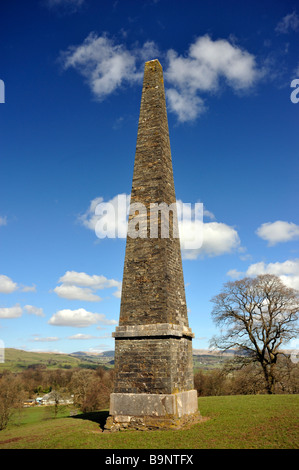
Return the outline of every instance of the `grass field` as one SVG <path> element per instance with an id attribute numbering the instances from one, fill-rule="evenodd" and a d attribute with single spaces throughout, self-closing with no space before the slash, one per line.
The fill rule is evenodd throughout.
<path id="1" fill-rule="evenodd" d="M 206 397 L 199 398 L 199 407 L 201 414 L 204 418 L 201 423 L 193 426 L 189 429 L 177 431 L 155 431 L 147 432 L 129 431 L 114 433 L 103 433 L 101 429 L 108 415 L 108 411 L 102 411 L 69 417 L 70 410 L 64 409 L 62 415 L 54 419 L 51 415 L 50 407 L 37 407 L 24 409 L 22 415 L 5 430 L 0 431 L 0 449 L 158 449 L 295 449 L 299 447 L 299 395 L 251 395 L 245 396 Z"/>

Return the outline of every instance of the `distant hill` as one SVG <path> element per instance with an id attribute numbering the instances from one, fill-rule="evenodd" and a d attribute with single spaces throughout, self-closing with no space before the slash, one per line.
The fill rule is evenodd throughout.
<path id="1" fill-rule="evenodd" d="M 55 369 L 59 368 L 66 369 L 74 368 L 78 367 L 83 368 L 95 368 L 100 365 L 104 365 L 110 368 L 109 360 L 111 360 L 111 355 L 107 357 L 99 355 L 93 356 L 88 353 L 74 354 L 76 355 L 50 352 L 35 352 L 20 350 L 12 348 L 5 348 L 4 355 L 4 363 L 0 363 L 0 372 L 4 370 L 19 371 L 27 369 L 40 367 L 46 369 Z"/>
<path id="2" fill-rule="evenodd" d="M 94 353 L 82 351 L 78 351 L 70 354 L 57 353 L 51 352 L 35 352 L 27 351 L 11 348 L 5 348 L 5 362 L 0 364 L 0 373 L 4 370 L 9 370 L 16 372 L 31 368 L 55 369 L 60 368 L 64 369 L 79 368 L 84 368 L 95 369 L 100 366 L 107 368 L 113 367 L 114 363 L 114 351 L 112 350 L 99 353 Z M 232 358 L 238 352 L 232 349 L 223 354 L 219 351 L 202 349 L 193 349 L 193 363 L 195 371 L 202 370 L 208 370 L 220 368 L 224 362 Z"/>
<path id="3" fill-rule="evenodd" d="M 34 352 L 9 348 L 5 348 L 5 362 L 0 364 L 0 372 L 4 370 L 19 371 L 27 369 L 40 367 L 46 369 L 55 369 L 60 368 L 64 369 L 77 368 L 89 368 L 94 369 L 100 366 L 111 368 L 114 364 L 114 351 L 112 350 L 99 353 L 92 353 L 83 351 L 79 351 L 69 354 L 49 352 Z M 201 369 L 205 370 L 220 367 L 222 363 L 235 353 L 233 351 L 223 356 L 218 352 L 201 349 L 193 351 L 193 357 L 194 367 L 196 370 Z"/>
<path id="4" fill-rule="evenodd" d="M 226 351 L 222 353 L 222 352 L 218 350 L 200 349 L 193 349 L 193 355 L 201 355 L 220 356 L 233 356 L 237 354 L 238 352 L 238 350 L 232 349 Z"/>
<path id="5" fill-rule="evenodd" d="M 201 349 L 193 349 L 193 355 L 198 356 L 198 355 L 213 356 L 232 356 L 236 354 L 238 350 L 232 350 L 234 349 L 229 350 L 224 353 L 221 353 L 221 352 L 217 350 Z M 81 351 L 71 353 L 72 356 L 89 357 L 93 356 L 110 357 L 114 357 L 114 350 L 109 350 L 111 351 L 106 351 L 98 353 L 94 353 Z"/>
<path id="6" fill-rule="evenodd" d="M 110 351 L 106 351 L 98 353 L 94 353 L 81 351 L 71 353 L 70 355 L 78 357 L 91 357 L 95 356 L 108 357 L 114 357 L 114 351 L 112 350 Z"/>

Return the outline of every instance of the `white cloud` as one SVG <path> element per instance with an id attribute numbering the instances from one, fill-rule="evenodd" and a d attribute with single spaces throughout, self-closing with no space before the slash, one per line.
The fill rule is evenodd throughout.
<path id="1" fill-rule="evenodd" d="M 180 56 L 173 50 L 168 51 L 167 55 L 168 61 L 168 66 L 165 72 L 165 77 L 167 81 L 177 88 L 166 91 L 169 102 L 170 110 L 177 113 L 179 121 L 193 120 L 205 110 L 203 99 L 197 93 L 212 93 L 219 90 L 220 80 L 223 79 L 234 91 L 249 90 L 259 79 L 264 73 L 257 68 L 256 60 L 253 55 L 237 46 L 224 39 L 219 39 L 214 41 L 207 35 L 195 39 L 197 40 L 189 46 L 188 54 L 184 56 Z"/>
<path id="2" fill-rule="evenodd" d="M 203 99 L 198 93 L 212 93 L 220 89 L 221 79 L 234 90 L 238 92 L 250 89 L 265 72 L 257 68 L 256 58 L 247 51 L 225 39 L 219 39 L 214 41 L 207 35 L 197 38 L 194 43 L 190 45 L 188 52 L 185 56 L 179 56 L 176 51 L 170 50 L 161 54 L 156 44 L 152 41 L 147 41 L 141 46 L 135 46 L 129 50 L 125 44 L 118 44 L 104 33 L 101 37 L 92 31 L 81 44 L 76 46 L 71 46 L 60 54 L 60 60 L 65 70 L 72 68 L 83 76 L 96 99 L 101 101 L 124 85 L 131 85 L 142 80 L 144 62 L 163 55 L 167 56 L 167 65 L 164 72 L 165 79 L 170 86 L 166 86 L 166 93 L 170 111 L 176 114 L 180 122 L 191 121 L 197 118 L 207 109 Z"/>
<path id="3" fill-rule="evenodd" d="M 83 307 L 75 310 L 66 309 L 60 310 L 53 315 L 49 320 L 49 324 L 57 326 L 87 327 L 93 325 L 97 323 L 101 323 L 105 325 L 113 325 L 118 323 L 114 320 L 108 320 L 104 314 L 93 313 L 86 311 Z"/>
<path id="4" fill-rule="evenodd" d="M 0 275 L 0 293 L 11 293 L 19 289 L 23 292 L 34 292 L 36 291 L 36 287 L 35 285 L 31 286 L 19 286 L 16 282 L 12 281 L 12 279 L 5 275 Z"/>
<path id="5" fill-rule="evenodd" d="M 68 337 L 68 339 L 82 340 L 86 340 L 93 339 L 97 338 L 97 337 L 87 334 L 78 333 L 78 334 L 73 335 Z"/>
<path id="6" fill-rule="evenodd" d="M 113 294 L 116 298 L 121 298 L 122 284 L 122 282 L 118 282 L 117 289 Z"/>
<path id="7" fill-rule="evenodd" d="M 89 207 L 84 214 L 82 214 L 78 217 L 78 221 L 87 228 L 94 231 L 99 238 L 103 238 L 106 236 L 113 238 L 117 237 L 124 238 L 126 237 L 127 227 L 127 216 L 129 211 L 130 199 L 130 195 L 124 194 L 120 194 L 105 202 L 102 197 L 97 197 L 91 201 Z"/>
<path id="8" fill-rule="evenodd" d="M 0 318 L 16 318 L 21 316 L 23 312 L 23 310 L 19 303 L 15 305 L 16 306 L 5 308 L 0 308 Z M 24 308 L 28 314 L 32 314 L 38 316 L 45 316 L 42 308 L 40 308 L 30 305 L 25 305 Z"/>
<path id="9" fill-rule="evenodd" d="M 60 59 L 64 69 L 73 68 L 83 76 L 97 100 L 102 101 L 107 96 L 123 85 L 130 85 L 139 81 L 141 84 L 143 73 L 142 69 L 144 62 L 160 54 L 157 45 L 152 41 L 147 41 L 141 46 L 135 46 L 131 51 L 123 44 L 117 44 L 105 34 L 99 36 L 92 31 L 85 39 L 81 45 L 75 46 L 71 46 L 65 51 L 61 52 Z"/>
<path id="10" fill-rule="evenodd" d="M 242 273 L 234 269 L 229 271 L 227 274 L 231 277 L 236 278 L 243 276 L 253 277 L 264 274 L 271 274 L 275 275 L 279 277 L 283 283 L 289 287 L 299 290 L 299 259 L 291 259 L 284 262 L 278 262 L 270 263 L 260 262 L 252 264 L 248 267 L 247 271 Z"/>
<path id="11" fill-rule="evenodd" d="M 87 350 L 91 353 L 98 354 L 100 354 L 106 350 L 110 350 L 113 348 L 109 345 L 104 344 L 100 344 L 93 348 L 89 348 L 89 350 Z"/>
<path id="12" fill-rule="evenodd" d="M 78 216 L 78 220 L 82 225 L 91 230 L 95 230 L 95 227 L 99 217 L 95 215 L 95 210 L 98 204 L 100 204 L 104 202 L 104 201 L 103 197 L 98 197 L 92 200 L 91 200 L 90 204 L 87 210 L 82 214 Z"/>
<path id="13" fill-rule="evenodd" d="M 168 102 L 170 110 L 176 114 L 180 122 L 184 122 L 196 119 L 199 116 L 206 111 L 206 107 L 203 100 L 194 94 L 187 91 L 182 91 L 180 92 L 173 88 L 171 88 L 166 90 L 166 95 Z"/>
<path id="14" fill-rule="evenodd" d="M 83 272 L 67 271 L 58 281 L 66 284 L 73 285 L 77 285 L 85 287 L 91 287 L 97 289 L 103 289 L 107 287 L 112 287 L 116 285 L 116 281 L 107 279 L 104 275 L 89 275 Z"/>
<path id="15" fill-rule="evenodd" d="M 299 225 L 290 222 L 282 221 L 278 220 L 278 221 L 271 223 L 270 222 L 262 224 L 257 230 L 256 233 L 259 237 L 267 241 L 268 241 L 269 246 L 273 246 L 278 243 L 290 241 L 299 238 Z"/>
<path id="16" fill-rule="evenodd" d="M 142 47 L 138 47 L 133 50 L 132 52 L 136 57 L 138 61 L 139 59 L 143 63 L 149 60 L 153 60 L 154 59 L 160 55 L 160 52 L 158 47 L 155 43 L 154 41 L 146 41 L 143 45 Z M 138 78 L 142 78 L 143 71 L 139 72 L 137 79 Z"/>
<path id="17" fill-rule="evenodd" d="M 231 253 L 239 249 L 240 245 L 240 241 L 238 233 L 234 228 L 223 223 L 213 222 L 202 224 L 203 230 L 203 241 L 202 245 L 199 249 L 187 250 L 184 249 L 184 237 L 181 238 L 181 245 L 184 259 L 194 259 L 206 256 L 213 257 Z"/>
<path id="18" fill-rule="evenodd" d="M 288 260 L 284 262 L 278 262 L 265 264 L 264 262 L 261 262 L 253 264 L 248 268 L 247 273 L 248 275 L 267 274 L 273 274 L 278 276 L 283 275 L 299 275 L 299 259 L 294 259 L 292 260 Z"/>
<path id="19" fill-rule="evenodd" d="M 30 340 L 30 341 L 35 342 L 52 342 L 59 341 L 59 338 L 57 337 L 44 337 L 36 336 L 36 337 Z"/>
<path id="20" fill-rule="evenodd" d="M 169 65 L 166 74 L 167 80 L 181 87 L 183 86 L 195 91 L 200 90 L 212 91 L 218 89 L 221 76 L 235 89 L 245 89 L 253 85 L 259 76 L 255 59 L 253 55 L 224 39 L 219 39 L 214 41 L 207 35 L 198 38 L 194 43 L 190 45 L 189 51 L 187 57 L 179 57 L 175 51 L 171 50 L 168 53 L 168 57 Z"/>
<path id="21" fill-rule="evenodd" d="M 54 288 L 54 291 L 59 297 L 68 299 L 72 300 L 76 300 L 89 301 L 93 302 L 102 300 L 98 295 L 94 294 L 92 290 L 89 288 L 83 288 L 78 286 L 72 285 L 66 285 L 63 284 Z"/>
<path id="22" fill-rule="evenodd" d="M 275 29 L 276 32 L 284 34 L 287 34 L 292 31 L 298 31 L 299 29 L 299 18 L 295 10 L 292 13 L 288 14 L 282 18 L 282 19 L 277 25 Z"/>
<path id="23" fill-rule="evenodd" d="M 113 40 L 109 39 L 106 35 L 100 36 L 92 32 L 87 37 L 80 46 L 70 46 L 67 51 L 61 53 L 61 59 L 65 69 L 73 68 L 79 72 L 85 78 L 95 97 L 100 101 L 113 92 L 125 82 L 128 84 L 141 79 L 142 75 L 136 71 L 136 56 L 126 49 L 125 45 L 115 44 Z"/>
<path id="24" fill-rule="evenodd" d="M 14 305 L 16 306 L 10 307 L 4 307 L 0 308 L 0 318 L 16 318 L 21 317 L 22 313 L 22 309 L 20 305 L 18 304 Z"/>
<path id="25" fill-rule="evenodd" d="M 24 308 L 27 312 L 28 314 L 32 314 L 37 316 L 41 316 L 41 317 L 45 316 L 45 315 L 42 308 L 37 307 L 30 305 L 25 305 Z"/>
<path id="26" fill-rule="evenodd" d="M 13 282 L 12 279 L 5 275 L 0 275 L 0 293 L 11 293 L 17 290 L 18 288 L 18 287 L 17 283 Z"/>
<path id="27" fill-rule="evenodd" d="M 4 226 L 7 225 L 7 217 L 5 216 L 0 216 L 0 226 Z"/>
<path id="28" fill-rule="evenodd" d="M 31 285 L 33 286 L 25 286 L 21 288 L 21 291 L 24 292 L 36 292 L 36 285 Z"/>
<path id="29" fill-rule="evenodd" d="M 109 279 L 102 275 L 89 275 L 83 272 L 67 271 L 59 280 L 62 284 L 54 289 L 54 291 L 59 297 L 74 300 L 92 301 L 93 302 L 102 300 L 101 297 L 94 293 L 95 291 L 115 287 L 118 289 L 113 293 L 114 296 L 119 297 L 119 291 L 121 287 L 121 282 L 113 279 Z"/>
<path id="30" fill-rule="evenodd" d="M 237 279 L 241 277 L 243 273 L 242 272 L 235 269 L 232 269 L 227 272 L 227 274 L 228 276 L 234 279 Z"/>
<path id="31" fill-rule="evenodd" d="M 210 211 L 204 208 L 203 211 L 203 216 L 207 217 L 212 220 L 215 220 L 215 215 Z"/>

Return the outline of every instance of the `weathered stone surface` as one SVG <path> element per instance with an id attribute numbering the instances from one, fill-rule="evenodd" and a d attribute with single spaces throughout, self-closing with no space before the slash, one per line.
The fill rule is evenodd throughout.
<path id="1" fill-rule="evenodd" d="M 132 416 L 139 417 L 145 416 L 162 417 L 169 417 L 170 415 L 177 418 L 180 418 L 185 415 L 190 415 L 196 413 L 198 409 L 197 393 L 195 389 L 188 391 L 171 394 L 121 393 L 115 393 L 111 394 L 110 409 L 110 415 L 114 416 L 114 420 L 117 422 L 129 422 Z"/>
<path id="2" fill-rule="evenodd" d="M 158 324 L 140 325 L 124 325 L 116 327 L 116 331 L 112 335 L 113 337 L 118 338 L 140 337 L 159 336 L 169 336 L 180 337 L 184 336 L 192 338 L 194 337 L 194 335 L 189 327 L 174 324 L 164 323 L 156 323 Z"/>
<path id="3" fill-rule="evenodd" d="M 119 325 L 135 325 L 163 323 L 175 324 L 188 327 L 187 309 L 186 304 L 179 238 L 173 238 L 171 229 L 169 238 L 162 238 L 158 229 L 158 238 L 150 238 L 148 222 L 148 238 L 127 238 Z M 135 159 L 131 196 L 131 204 L 140 202 L 148 208 L 148 220 L 150 203 L 164 203 L 168 205 L 176 202 L 170 146 L 162 67 L 158 60 L 145 63 L 144 76 Z"/>
<path id="4" fill-rule="evenodd" d="M 171 415 L 163 417 L 148 416 L 138 417 L 127 417 L 127 421 L 123 420 L 118 417 L 109 417 L 105 426 L 104 432 L 131 431 L 140 431 L 163 430 L 178 430 L 187 428 L 202 421 L 202 417 L 198 411 L 192 414 L 184 415 L 180 418 Z"/>
<path id="5" fill-rule="evenodd" d="M 193 373 L 192 350 L 192 343 L 189 338 L 181 337 L 181 338 L 165 336 L 157 337 L 153 336 L 147 338 L 143 337 L 117 338 L 115 346 L 115 380 L 114 393 L 148 393 L 169 394 L 193 389 Z"/>
<path id="6" fill-rule="evenodd" d="M 140 202 L 147 208 L 145 237 L 132 238 L 128 235 L 127 239 L 123 279 L 119 325 L 113 335 L 115 339 L 115 375 L 114 392 L 111 396 L 110 416 L 106 424 L 106 430 L 173 428 L 198 420 L 197 397 L 193 382 L 192 341 L 193 334 L 188 323 L 181 255 L 180 240 L 173 234 L 177 228 L 177 218 L 176 209 L 170 213 L 169 236 L 164 238 L 161 217 L 152 225 L 150 204 L 159 203 L 172 204 L 176 202 L 169 137 L 162 68 L 158 60 L 145 63 L 143 86 L 131 196 L 131 204 Z M 134 220 L 135 210 L 129 215 L 129 220 Z M 149 238 L 153 232 L 157 238 Z"/>

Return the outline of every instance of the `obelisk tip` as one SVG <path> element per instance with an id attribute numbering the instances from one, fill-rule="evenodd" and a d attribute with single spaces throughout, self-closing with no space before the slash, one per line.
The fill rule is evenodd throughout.
<path id="1" fill-rule="evenodd" d="M 154 60 L 147 61 L 145 64 L 145 68 L 156 66 L 159 66 L 162 70 L 162 67 L 158 59 L 152 59 Z"/>

